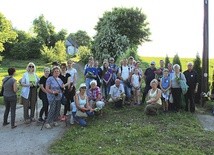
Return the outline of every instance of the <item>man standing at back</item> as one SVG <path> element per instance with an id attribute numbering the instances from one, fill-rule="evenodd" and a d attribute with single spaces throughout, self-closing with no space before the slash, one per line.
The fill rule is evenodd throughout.
<path id="1" fill-rule="evenodd" d="M 145 85 L 146 83 L 144 90 L 142 100 L 142 105 L 145 101 L 145 99 L 148 92 L 151 88 L 150 83 L 154 78 L 155 80 L 155 74 L 156 76 L 155 72 L 156 70 L 155 63 L 153 60 L 150 65 L 151 65 L 150 67 L 145 70 L 144 75 Z"/>
<path id="2" fill-rule="evenodd" d="M 187 81 L 187 85 L 189 86 L 187 93 L 185 95 L 185 101 L 186 105 L 185 110 L 188 111 L 189 107 L 189 102 L 190 104 L 190 112 L 193 113 L 195 112 L 195 106 L 194 97 L 194 93 L 197 93 L 198 89 L 198 77 L 197 72 L 193 70 L 193 63 L 189 62 L 187 65 L 187 70 L 183 72 Z"/>

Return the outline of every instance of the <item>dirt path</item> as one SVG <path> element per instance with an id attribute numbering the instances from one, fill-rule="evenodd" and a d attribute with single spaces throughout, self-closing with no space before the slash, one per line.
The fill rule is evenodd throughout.
<path id="1" fill-rule="evenodd" d="M 17 128 L 13 129 L 11 129 L 10 125 L 4 126 L 2 126 L 3 120 L 4 106 L 0 106 L 0 124 L 0 154 L 3 155 L 34 155 L 45 155 L 47 154 L 47 150 L 51 143 L 62 135 L 67 128 L 65 122 L 60 122 L 60 126 L 49 129 L 43 128 L 43 130 L 40 130 L 42 124 L 36 122 L 26 125 L 23 120 L 23 109 L 22 105 L 18 105 L 17 107 L 16 114 L 16 120 Z M 41 106 L 41 101 L 39 100 L 38 104 L 39 106 L 39 111 Z"/>
<path id="2" fill-rule="evenodd" d="M 204 130 L 209 131 L 214 131 L 214 116 L 210 115 L 207 115 L 203 114 L 205 115 L 199 114 L 197 114 L 197 117 L 199 120 L 204 129 Z"/>

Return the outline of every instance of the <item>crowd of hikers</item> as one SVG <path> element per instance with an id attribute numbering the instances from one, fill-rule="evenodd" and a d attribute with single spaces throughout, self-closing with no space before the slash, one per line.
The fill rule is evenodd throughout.
<path id="1" fill-rule="evenodd" d="M 114 108 L 119 109 L 125 105 L 134 106 L 139 106 L 143 105 L 145 113 L 149 115 L 156 115 L 162 110 L 165 114 L 169 111 L 178 112 L 181 110 L 181 95 L 183 94 L 185 98 L 185 110 L 194 113 L 195 111 L 194 93 L 196 93 L 198 89 L 198 79 L 197 74 L 193 69 L 193 63 L 189 62 L 187 65 L 187 70 L 181 73 L 179 64 L 167 64 L 167 69 L 163 60 L 159 60 L 159 66 L 157 67 L 154 61 L 151 62 L 149 67 L 144 70 L 139 66 L 142 64 L 131 56 L 120 61 L 120 64 L 116 64 L 113 57 L 104 60 L 100 66 L 98 60 L 94 60 L 94 57 L 89 57 L 88 62 L 84 67 L 84 83 L 81 83 L 79 87 L 77 85 L 78 77 L 78 73 L 74 66 L 75 63 L 71 60 L 68 60 L 67 63 L 52 62 L 52 67 L 44 67 L 44 74 L 42 77 L 38 77 L 36 73 L 36 66 L 32 61 L 26 66 L 26 71 L 18 82 L 14 77 L 16 70 L 15 68 L 8 68 L 8 75 L 2 80 L 4 89 L 3 93 L 4 99 L 5 109 L 3 121 L 3 126 L 9 125 L 8 118 L 9 111 L 11 111 L 11 127 L 12 129 L 16 127 L 15 120 L 17 99 L 18 85 L 21 84 L 21 104 L 23 104 L 23 112 L 24 122 L 28 124 L 35 121 L 44 122 L 47 129 L 51 128 L 58 125 L 59 120 L 63 121 L 67 120 L 69 114 L 71 124 L 77 123 L 83 126 L 87 126 L 86 118 L 95 114 L 102 114 L 105 105 L 110 104 L 114 106 Z M 35 119 L 35 112 L 38 96 L 42 102 L 42 107 L 40 111 L 38 120 Z M 65 106 L 61 115 L 61 105 Z M 145 85 L 142 86 L 143 80 Z"/>

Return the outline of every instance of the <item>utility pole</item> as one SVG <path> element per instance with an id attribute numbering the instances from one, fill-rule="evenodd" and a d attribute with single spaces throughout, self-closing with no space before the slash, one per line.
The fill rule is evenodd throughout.
<path id="1" fill-rule="evenodd" d="M 207 93 L 209 89 L 208 86 L 209 67 L 209 27 L 208 23 L 209 25 L 208 18 L 208 0 L 204 0 L 204 16 L 203 33 L 203 47 L 202 64 L 202 93 Z M 202 98 L 202 106 L 204 106 L 205 102 L 205 100 L 204 102 Z"/>

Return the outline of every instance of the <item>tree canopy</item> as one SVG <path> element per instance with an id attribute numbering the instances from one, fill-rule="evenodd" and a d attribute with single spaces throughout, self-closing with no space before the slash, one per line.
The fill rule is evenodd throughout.
<path id="1" fill-rule="evenodd" d="M 104 13 L 102 18 L 100 18 L 95 28 L 97 32 L 97 33 L 94 37 L 93 47 L 92 49 L 95 56 L 96 57 L 101 58 L 101 52 L 104 56 L 108 55 L 116 58 L 123 53 L 129 48 L 137 47 L 137 46 L 146 41 L 149 41 L 149 37 L 150 33 L 148 26 L 148 22 L 146 21 L 146 17 L 139 8 L 115 8 L 111 11 L 109 11 Z"/>
<path id="2" fill-rule="evenodd" d="M 89 35 L 88 35 L 86 31 L 79 30 L 75 33 L 70 33 L 68 37 L 66 38 L 70 38 L 72 39 L 76 42 L 78 46 L 83 46 L 90 47 L 91 45 L 92 40 Z"/>
<path id="3" fill-rule="evenodd" d="M 12 26 L 10 21 L 6 19 L 2 13 L 0 13 L 0 51 L 1 53 L 4 49 L 4 45 L 3 45 L 4 43 L 9 41 L 15 39 L 17 36 L 16 32 L 12 29 Z"/>

